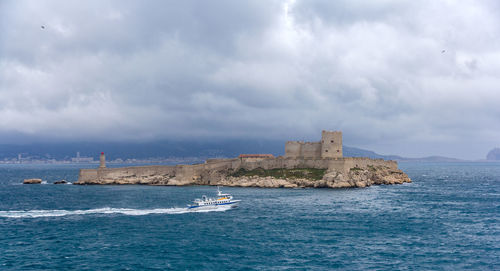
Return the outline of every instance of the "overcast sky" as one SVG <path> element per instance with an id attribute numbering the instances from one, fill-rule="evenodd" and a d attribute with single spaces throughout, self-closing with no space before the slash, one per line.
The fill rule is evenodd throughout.
<path id="1" fill-rule="evenodd" d="M 81 141 L 234 138 L 301 140 L 319 140 L 321 130 L 343 130 L 345 145 L 367 148 L 383 154 L 397 154 L 414 157 L 430 155 L 443 155 L 468 159 L 483 158 L 490 149 L 500 144 L 500 2 L 484 0 L 439 1 L 435 0 L 407 1 L 402 0 L 272 1 L 81 1 L 9 0 L 0 2 L 0 142 L 6 143 L 51 140 Z"/>

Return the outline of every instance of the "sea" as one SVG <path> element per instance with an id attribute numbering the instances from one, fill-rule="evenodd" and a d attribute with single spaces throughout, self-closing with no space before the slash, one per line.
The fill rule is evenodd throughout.
<path id="1" fill-rule="evenodd" d="M 399 167 L 409 175 L 414 183 L 349 189 L 286 189 L 221 187 L 221 191 L 229 193 L 241 201 L 239 208 L 205 212 L 188 212 L 185 208 L 192 200 L 203 195 L 215 196 L 217 188 L 209 186 L 191 186 L 187 187 L 120 185 L 102 186 L 54 185 L 53 182 L 63 179 L 73 183 L 77 180 L 79 168 L 93 165 L 0 165 L 0 270 L 349 270 L 500 270 L 500 163 L 400 163 Z M 24 178 L 42 178 L 45 182 L 40 185 L 21 185 Z"/>

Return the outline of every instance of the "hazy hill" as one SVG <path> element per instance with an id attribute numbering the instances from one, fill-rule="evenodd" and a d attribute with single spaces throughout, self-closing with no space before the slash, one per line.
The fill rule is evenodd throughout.
<path id="1" fill-rule="evenodd" d="M 349 157 L 367 157 L 377 159 L 381 159 L 401 161 L 416 162 L 460 162 L 465 160 L 440 156 L 431 156 L 419 158 L 409 158 L 396 155 L 381 155 L 376 153 L 372 151 L 361 149 L 353 147 L 343 146 L 343 150 L 344 156 Z"/>
<path id="2" fill-rule="evenodd" d="M 488 152 L 486 159 L 488 160 L 492 160 L 499 161 L 500 159 L 500 148 L 496 148 L 492 149 L 492 150 Z"/>

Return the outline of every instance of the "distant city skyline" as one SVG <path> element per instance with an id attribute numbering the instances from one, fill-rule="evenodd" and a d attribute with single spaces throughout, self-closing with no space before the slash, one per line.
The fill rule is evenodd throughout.
<path id="1" fill-rule="evenodd" d="M 483 159 L 490 150 L 500 144 L 500 46 L 500 3 L 496 1 L 411 1 L 407 0 L 361 1 L 280 0 L 260 1 L 60 1 L 9 0 L 0 2 L 0 140 L 4 144 L 25 144 L 55 142 L 145 142 L 168 140 L 184 140 L 207 142 L 218 140 L 296 140 L 317 141 L 320 130 L 339 130 L 343 132 L 345 145 L 371 150 L 381 154 L 392 154 L 410 157 L 437 155 L 467 159 Z"/>

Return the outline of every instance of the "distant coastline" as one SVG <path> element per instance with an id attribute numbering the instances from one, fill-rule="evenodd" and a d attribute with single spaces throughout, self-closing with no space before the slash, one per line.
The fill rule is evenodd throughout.
<path id="1" fill-rule="evenodd" d="M 210 159 L 230 159 L 230 157 L 221 156 L 216 158 L 210 157 L 175 157 L 153 158 L 143 158 L 145 159 L 136 158 L 118 159 L 107 161 L 108 164 L 115 165 L 163 165 L 198 164 Z M 345 156 L 348 157 L 361 157 L 375 159 L 393 160 L 399 162 L 432 163 L 491 163 L 500 163 L 500 160 L 492 160 L 484 159 L 470 160 L 437 156 L 433 156 L 418 158 L 411 158 L 389 155 L 384 155 L 378 158 L 374 158 L 367 156 Z M 99 165 L 99 161 L 95 160 L 91 162 L 76 162 L 69 160 L 41 159 L 27 159 L 22 161 L 12 160 L 0 160 L 0 165 L 32 165 L 43 164 L 66 165 Z"/>
<path id="2" fill-rule="evenodd" d="M 184 141 L 186 142 L 165 141 L 138 143 L 71 143 L 52 144 L 44 143 L 25 145 L 10 145 L 0 144 L 0 164 L 98 164 L 99 157 L 94 155 L 104 150 L 110 153 L 108 164 L 165 164 L 169 165 L 203 163 L 206 159 L 221 158 L 229 158 L 234 157 L 241 153 L 255 152 L 260 153 L 265 152 L 278 156 L 283 155 L 282 142 L 250 140 L 242 141 L 198 142 Z M 461 159 L 436 155 L 432 156 L 412 158 L 399 155 L 383 155 L 369 150 L 342 145 L 343 157 L 363 157 L 375 159 L 394 160 L 400 162 L 482 162 L 496 161 L 498 150 L 493 149 L 484 157 L 487 159 Z M 85 150 L 81 156 L 79 150 Z"/>
<path id="3" fill-rule="evenodd" d="M 394 160 L 400 162 L 455 162 L 459 163 L 466 162 L 491 162 L 500 161 L 500 160 L 484 159 L 472 160 L 453 158 L 441 156 L 432 156 L 417 158 L 411 158 L 394 155 L 381 155 L 371 151 L 347 146 L 343 146 L 344 152 L 344 157 L 362 157 L 375 159 Z M 107 161 L 108 164 L 167 164 L 171 165 L 176 164 L 189 164 L 202 163 L 208 159 L 228 159 L 232 157 L 223 155 L 221 156 L 177 156 L 159 157 L 137 158 L 117 158 Z M 17 157 L 0 159 L 0 164 L 93 164 L 98 165 L 99 161 L 95 159 L 79 161 L 72 157 L 64 159 L 55 159 L 43 158 L 36 156 L 28 156 L 20 158 Z"/>

